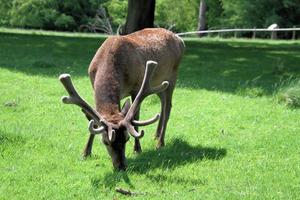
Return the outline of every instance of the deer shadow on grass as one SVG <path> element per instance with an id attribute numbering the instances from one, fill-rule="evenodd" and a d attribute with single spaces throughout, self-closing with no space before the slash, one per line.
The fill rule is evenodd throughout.
<path id="1" fill-rule="evenodd" d="M 145 151 L 133 158 L 128 158 L 128 162 L 129 166 L 126 172 L 115 172 L 106 174 L 104 180 L 104 185 L 111 188 L 115 187 L 117 183 L 123 180 L 125 183 L 131 187 L 133 186 L 131 183 L 127 173 L 132 174 L 146 174 L 146 177 L 154 181 L 157 177 L 156 176 L 147 174 L 147 172 L 155 169 L 159 168 L 163 170 L 171 170 L 181 166 L 196 162 L 203 160 L 219 160 L 226 156 L 227 152 L 225 148 L 204 147 L 199 145 L 193 146 L 184 141 L 180 139 L 175 139 L 170 143 L 166 145 L 163 149 L 158 150 L 154 149 Z M 177 177 L 176 180 L 171 180 L 174 182 L 195 182 L 199 183 L 199 180 L 187 180 Z M 160 174 L 159 179 L 163 178 L 169 180 L 167 176 L 161 176 Z"/>
<path id="2" fill-rule="evenodd" d="M 221 148 L 207 147 L 203 147 L 199 145 L 197 146 L 193 146 L 189 144 L 185 141 L 180 139 L 176 139 L 169 143 L 163 148 L 159 150 L 154 149 L 143 152 L 135 158 L 128 158 L 129 167 L 128 165 L 128 171 L 135 173 L 140 173 L 142 174 L 148 171 L 158 168 L 166 169 L 170 170 L 180 166 L 195 162 L 200 161 L 204 159 L 213 160 L 218 160 L 223 158 L 227 153 L 226 149 Z"/>

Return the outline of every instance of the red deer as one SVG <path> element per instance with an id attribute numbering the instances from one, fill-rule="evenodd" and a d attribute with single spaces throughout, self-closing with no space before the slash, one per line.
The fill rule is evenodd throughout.
<path id="1" fill-rule="evenodd" d="M 61 98 L 63 102 L 80 106 L 90 122 L 89 125 L 90 135 L 83 153 L 85 157 L 91 154 L 93 142 L 95 135 L 101 133 L 102 137 L 102 141 L 105 145 L 112 160 L 113 166 L 120 170 L 125 170 L 127 165 L 125 155 L 125 145 L 129 138 L 128 132 L 135 138 L 134 151 L 138 153 L 141 152 L 141 148 L 139 139 L 144 135 L 144 131 L 138 132 L 138 126 L 144 126 L 153 123 L 159 119 L 159 122 L 155 136 L 158 140 L 157 148 L 163 147 L 165 134 L 168 120 L 170 115 L 172 96 L 176 81 L 178 68 L 180 61 L 184 51 L 184 44 L 183 40 L 170 31 L 160 28 L 154 28 L 150 29 L 144 29 L 128 35 L 122 36 L 112 36 L 106 39 L 96 53 L 90 64 L 88 71 L 95 94 L 96 109 L 95 110 L 90 106 L 79 96 L 74 87 L 68 74 L 62 74 L 59 78 L 68 92 L 70 96 Z M 140 106 L 145 97 L 152 94 L 157 94 L 161 101 L 161 114 L 149 120 L 143 121 L 139 121 Z M 121 99 L 129 96 L 132 98 L 132 106 L 129 100 L 126 101 L 121 109 L 120 103 Z"/>

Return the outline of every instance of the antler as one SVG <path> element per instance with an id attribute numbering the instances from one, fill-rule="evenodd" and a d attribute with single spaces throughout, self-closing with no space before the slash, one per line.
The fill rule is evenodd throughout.
<path id="1" fill-rule="evenodd" d="M 139 134 L 134 128 L 134 126 L 145 126 L 151 124 L 155 122 L 160 118 L 159 114 L 149 120 L 141 121 L 134 120 L 134 117 L 140 105 L 145 98 L 150 95 L 155 93 L 159 93 L 165 90 L 169 86 L 169 82 L 165 81 L 159 86 L 151 88 L 150 84 L 150 80 L 157 65 L 157 62 L 153 61 L 147 61 L 146 66 L 145 72 L 142 84 L 140 89 L 132 105 L 127 101 L 125 107 L 130 107 L 125 117 L 118 125 L 109 123 L 105 119 L 101 117 L 99 113 L 92 108 L 84 99 L 80 97 L 73 85 L 69 74 L 64 74 L 60 75 L 59 79 L 62 83 L 67 91 L 69 95 L 69 97 L 66 96 L 62 97 L 62 102 L 68 104 L 74 104 L 82 108 L 84 112 L 92 118 L 89 124 L 89 130 L 91 134 L 97 134 L 101 133 L 105 131 L 105 126 L 107 127 L 108 137 L 111 142 L 115 140 L 115 130 L 113 129 L 118 129 L 121 125 L 126 128 L 131 135 L 136 138 L 141 138 L 144 134 L 143 129 Z M 99 127 L 95 129 L 95 123 Z M 129 108 L 125 108 L 126 111 Z"/>
<path id="2" fill-rule="evenodd" d="M 103 126 L 103 118 L 99 115 L 97 111 L 96 111 L 82 98 L 81 98 L 74 87 L 69 74 L 63 74 L 59 76 L 59 79 L 65 88 L 69 95 L 67 98 L 67 96 L 63 96 L 61 100 L 62 100 L 63 103 L 68 104 L 74 104 L 82 108 L 83 112 L 91 117 L 92 119 L 89 124 L 89 130 L 91 134 L 97 134 L 102 133 L 105 129 Z M 95 123 L 100 128 L 95 128 Z"/>
<path id="3" fill-rule="evenodd" d="M 145 72 L 142 84 L 140 89 L 133 103 L 129 109 L 125 117 L 120 123 L 121 124 L 126 127 L 126 128 L 131 135 L 136 138 L 140 138 L 144 136 L 144 131 L 142 130 L 139 134 L 134 128 L 134 126 L 143 126 L 151 124 L 155 122 L 159 119 L 160 115 L 158 113 L 154 118 L 144 121 L 138 121 L 134 120 L 134 117 L 140 105 L 145 98 L 150 95 L 155 93 L 159 93 L 165 90 L 169 86 L 169 82 L 167 81 L 161 82 L 163 83 L 159 86 L 151 88 L 150 84 L 150 80 L 153 74 L 153 73 L 157 66 L 157 62 L 153 61 L 147 61 L 146 66 Z"/>
<path id="4" fill-rule="evenodd" d="M 100 128 L 95 128 L 95 121 L 92 119 L 91 121 L 90 119 L 89 126 L 88 128 L 90 133 L 95 135 L 96 134 L 101 134 L 103 131 L 104 133 L 105 127 L 103 126 L 98 127 Z"/>

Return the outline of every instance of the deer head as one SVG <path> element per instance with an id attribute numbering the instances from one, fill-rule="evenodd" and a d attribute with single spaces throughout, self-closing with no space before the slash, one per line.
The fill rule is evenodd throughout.
<path id="1" fill-rule="evenodd" d="M 159 93 L 167 89 L 169 82 L 167 81 L 162 82 L 160 86 L 154 87 L 150 87 L 150 81 L 153 73 L 157 65 L 157 63 L 153 61 L 147 61 L 143 81 L 141 85 L 140 89 L 135 99 L 131 105 L 129 99 L 124 103 L 123 107 L 112 122 L 108 121 L 89 105 L 84 99 L 79 96 L 72 83 L 70 75 L 66 74 L 60 75 L 59 79 L 62 83 L 70 96 L 66 96 L 62 97 L 62 102 L 68 104 L 74 104 L 82 108 L 83 112 L 92 119 L 89 123 L 88 127 L 90 134 L 102 134 L 102 141 L 106 147 L 108 152 L 111 157 L 112 161 L 114 167 L 121 170 L 125 170 L 127 165 L 126 161 L 125 152 L 125 147 L 126 143 L 129 139 L 129 134 L 135 138 L 142 138 L 144 135 L 144 130 L 139 132 L 133 127 L 144 126 L 149 125 L 156 122 L 159 119 L 160 115 L 158 114 L 151 119 L 143 121 L 137 121 L 133 119 L 139 107 L 144 99 L 148 96 L 152 94 Z"/>

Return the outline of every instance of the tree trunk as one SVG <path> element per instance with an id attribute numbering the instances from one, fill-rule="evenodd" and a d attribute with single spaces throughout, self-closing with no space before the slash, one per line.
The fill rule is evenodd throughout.
<path id="1" fill-rule="evenodd" d="M 198 27 L 198 31 L 202 31 L 206 29 L 206 9 L 207 9 L 205 0 L 201 0 L 200 2 L 199 9 L 199 14 Z M 200 37 L 206 34 L 203 34 L 199 33 L 198 36 Z"/>
<path id="2" fill-rule="evenodd" d="M 126 22 L 122 30 L 121 34 L 124 35 L 140 30 L 145 28 L 149 28 L 154 27 L 154 20 L 155 4 L 155 0 L 128 0 L 128 8 Z"/>

